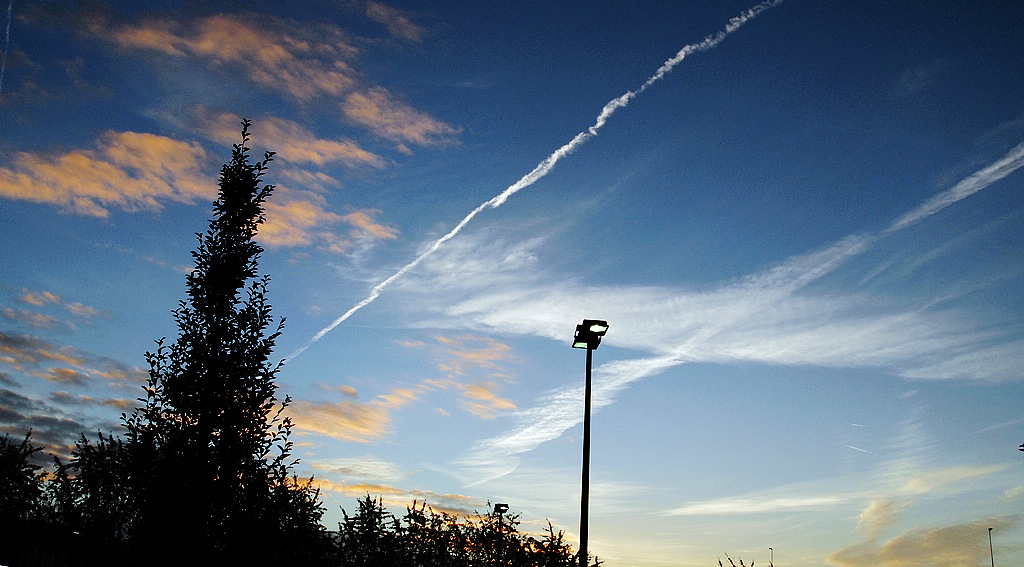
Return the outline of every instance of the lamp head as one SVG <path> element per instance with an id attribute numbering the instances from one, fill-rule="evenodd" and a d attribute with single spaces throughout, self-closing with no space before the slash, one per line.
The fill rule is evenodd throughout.
<path id="1" fill-rule="evenodd" d="M 595 349 L 599 346 L 601 339 L 605 334 L 609 327 L 607 321 L 586 319 L 576 327 L 572 348 Z"/>
<path id="2" fill-rule="evenodd" d="M 503 503 L 494 503 L 494 513 L 499 515 L 503 514 L 508 511 L 510 505 Z"/>

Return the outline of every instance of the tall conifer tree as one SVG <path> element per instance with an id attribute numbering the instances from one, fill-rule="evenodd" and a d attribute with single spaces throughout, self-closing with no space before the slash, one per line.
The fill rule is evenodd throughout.
<path id="1" fill-rule="evenodd" d="M 274 153 L 268 152 L 260 162 L 249 161 L 249 121 L 242 120 L 242 143 L 234 145 L 231 161 L 222 167 L 219 182 L 220 189 L 207 232 L 197 234 L 198 245 L 193 254 L 195 268 L 187 277 L 188 301 L 181 301 L 174 314 L 180 334 L 171 345 L 160 339 L 156 353 L 146 353 L 150 368 L 145 405 L 125 420 L 138 508 L 133 544 L 148 547 L 154 544 L 172 551 L 183 550 L 209 558 L 266 560 L 274 556 L 295 558 L 298 543 L 311 553 L 326 541 L 324 528 L 318 524 L 324 510 L 310 482 L 299 482 L 292 472 L 291 420 L 280 413 L 290 400 L 278 403 L 274 379 L 282 364 L 269 360 L 284 319 L 270 330 L 273 319 L 267 298 L 268 276 L 259 276 L 257 266 L 263 249 L 253 240 L 264 217 L 264 204 L 274 186 L 259 184 Z"/>

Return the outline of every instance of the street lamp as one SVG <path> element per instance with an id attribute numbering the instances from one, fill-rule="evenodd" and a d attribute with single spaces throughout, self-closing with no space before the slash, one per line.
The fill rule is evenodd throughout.
<path id="1" fill-rule="evenodd" d="M 770 554 L 770 558 L 769 567 L 773 567 L 773 548 L 771 547 L 769 547 Z"/>
<path id="2" fill-rule="evenodd" d="M 495 503 L 493 507 L 494 513 L 498 516 L 499 534 L 503 532 L 503 514 L 508 511 L 510 505 L 503 503 Z"/>
<path id="3" fill-rule="evenodd" d="M 493 507 L 493 511 L 498 517 L 498 526 L 500 549 L 500 560 L 503 561 L 506 549 L 505 540 L 503 533 L 503 514 L 508 511 L 509 505 L 505 503 L 495 503 Z"/>
<path id="4" fill-rule="evenodd" d="M 586 319 L 576 327 L 572 347 L 587 350 L 586 369 L 583 455 L 580 533 L 579 567 L 588 567 L 588 552 L 587 547 L 588 537 L 589 484 L 591 395 L 592 389 L 591 382 L 592 352 L 600 345 L 601 339 L 609 328 L 607 321 Z"/>
<path id="5" fill-rule="evenodd" d="M 994 554 L 992 544 L 992 527 L 988 527 L 988 531 L 990 547 L 990 558 L 992 567 L 994 567 Z"/>

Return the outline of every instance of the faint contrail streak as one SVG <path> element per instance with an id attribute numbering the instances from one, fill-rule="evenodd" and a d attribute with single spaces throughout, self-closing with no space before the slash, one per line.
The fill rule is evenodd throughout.
<path id="1" fill-rule="evenodd" d="M 12 17 L 12 12 L 13 0 L 9 0 L 7 11 L 7 19 L 5 33 L 4 51 L 3 54 L 2 61 L 0 61 L 0 92 L 2 92 L 3 78 L 5 73 L 6 61 L 9 49 L 11 23 Z"/>
<path id="2" fill-rule="evenodd" d="M 884 233 L 886 235 L 902 229 L 938 212 L 944 208 L 977 192 L 994 182 L 1000 180 L 1024 165 L 1024 143 L 1020 143 L 1009 151 L 1005 156 L 957 183 L 954 187 L 934 196 L 894 222 Z"/>
<path id="3" fill-rule="evenodd" d="M 375 300 L 385 288 L 439 249 L 444 243 L 455 236 L 477 215 L 486 208 L 497 208 L 506 202 L 508 198 L 520 190 L 530 186 L 547 174 L 559 160 L 596 135 L 615 111 L 627 105 L 631 99 L 642 93 L 654 83 L 661 79 L 690 54 L 710 50 L 748 21 L 770 8 L 779 4 L 783 0 L 766 0 L 736 17 L 732 18 L 724 29 L 705 38 L 700 42 L 684 46 L 677 54 L 668 60 L 636 90 L 631 90 L 607 103 L 602 109 L 594 124 L 585 131 L 579 133 L 569 142 L 559 148 L 541 162 L 530 172 L 500 193 L 472 210 L 449 232 L 435 241 L 422 253 L 391 276 L 374 286 L 369 295 L 316 334 L 308 343 L 291 354 L 288 359 L 294 358 L 361 309 Z"/>

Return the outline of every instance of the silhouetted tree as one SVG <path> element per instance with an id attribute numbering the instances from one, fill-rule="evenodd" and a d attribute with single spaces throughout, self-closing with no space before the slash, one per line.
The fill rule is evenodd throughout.
<path id="1" fill-rule="evenodd" d="M 196 266 L 186 279 L 188 298 L 173 312 L 180 333 L 171 345 L 159 340 L 156 352 L 146 353 L 150 368 L 144 406 L 124 419 L 137 516 L 133 521 L 133 543 L 138 550 L 158 543 L 163 549 L 186 550 L 191 558 L 271 561 L 274 557 L 297 559 L 306 554 L 308 560 L 325 554 L 326 531 L 319 523 L 323 510 L 317 489 L 292 475 L 291 420 L 281 414 L 290 400 L 277 401 L 275 377 L 282 364 L 269 361 L 284 320 L 267 332 L 274 320 L 266 297 L 269 277 L 258 275 L 257 268 L 262 249 L 253 239 L 264 218 L 264 204 L 274 186 L 259 184 L 274 153 L 268 152 L 260 162 L 249 161 L 249 121 L 242 120 L 242 143 L 234 145 L 231 161 L 223 166 L 219 180 L 220 189 L 207 232 L 197 234 L 198 246 L 192 254 Z"/>
<path id="2" fill-rule="evenodd" d="M 47 474 L 39 471 L 43 468 L 34 462 L 43 448 L 32 444 L 30 430 L 21 442 L 14 442 L 6 435 L 0 439 L 0 532 L 3 542 L 0 546 L 0 565 L 72 565 L 67 560 L 69 550 L 73 544 L 71 530 L 64 529 L 51 502 L 51 490 L 54 486 L 52 481 L 46 483 Z"/>
<path id="3" fill-rule="evenodd" d="M 737 566 L 733 559 L 726 554 L 725 556 L 729 563 L 730 567 L 737 567 Z M 738 567 L 748 567 L 744 565 L 744 564 L 742 559 L 739 559 L 739 563 Z M 718 562 L 719 567 L 725 567 L 719 557 Z M 750 567 L 754 567 L 754 562 L 751 562 Z"/>
<path id="4" fill-rule="evenodd" d="M 338 542 L 340 557 L 340 565 L 344 567 L 397 567 L 405 564 L 405 558 L 409 555 L 408 550 L 401 540 L 403 530 L 399 521 L 384 507 L 382 498 L 373 498 L 368 495 L 358 501 L 355 513 L 351 516 L 342 508 L 344 519 L 339 525 Z"/>
<path id="5" fill-rule="evenodd" d="M 528 552 L 532 560 L 531 565 L 538 567 L 574 567 L 579 564 L 577 556 L 564 538 L 564 531 L 560 530 L 556 533 L 551 523 L 548 522 L 547 529 L 540 540 L 530 536 L 527 540 Z"/>
<path id="6" fill-rule="evenodd" d="M 414 501 L 404 517 L 403 546 L 406 550 L 407 562 L 411 565 L 426 567 L 444 567 L 468 564 L 469 548 L 466 532 L 459 523 L 457 516 L 443 512 L 436 512 L 425 503 L 418 503 Z"/>
<path id="7" fill-rule="evenodd" d="M 384 507 L 381 499 L 367 496 L 359 501 L 357 511 L 351 516 L 343 510 L 344 520 L 339 526 L 338 541 L 341 554 L 340 565 L 344 567 L 492 567 L 496 566 L 519 567 L 577 567 L 577 556 L 566 542 L 562 530 L 556 533 L 549 521 L 547 530 L 539 539 L 519 532 L 519 515 L 507 514 L 500 517 L 492 511 L 486 514 L 475 513 L 460 521 L 458 516 L 434 511 L 424 503 L 413 503 L 400 521 Z M 602 564 L 595 560 L 594 566 Z"/>
<path id="8" fill-rule="evenodd" d="M 7 532 L 14 527 L 38 517 L 40 513 L 43 494 L 40 476 L 38 472 L 41 467 L 31 462 L 32 457 L 43 449 L 33 445 L 30 440 L 30 431 L 21 442 L 13 442 L 7 434 L 0 438 L 0 531 Z"/>
<path id="9" fill-rule="evenodd" d="M 118 563 L 126 560 L 127 544 L 135 523 L 136 513 L 136 491 L 131 481 L 129 456 L 122 440 L 98 434 L 98 439 L 94 444 L 83 434 L 77 442 L 71 461 L 66 465 L 56 458 L 57 473 L 51 483 L 50 491 L 54 518 L 61 529 L 89 543 L 88 557 L 104 557 L 103 562 Z"/>

